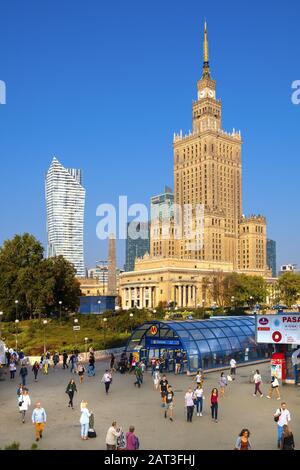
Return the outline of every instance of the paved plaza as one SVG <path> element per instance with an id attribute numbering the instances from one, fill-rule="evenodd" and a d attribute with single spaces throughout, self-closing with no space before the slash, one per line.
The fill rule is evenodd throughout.
<path id="1" fill-rule="evenodd" d="M 237 369 L 237 380 L 226 387 L 226 397 L 219 400 L 219 423 L 211 422 L 210 411 L 210 393 L 212 388 L 218 385 L 219 372 L 207 373 L 204 388 L 205 397 L 203 417 L 194 416 L 192 424 L 185 421 L 184 393 L 192 383 L 192 378 L 185 375 L 176 376 L 171 373 L 167 376 L 174 389 L 176 403 L 173 423 L 164 418 L 163 408 L 160 407 L 160 393 L 154 390 L 151 375 L 148 371 L 144 377 L 144 383 L 140 389 L 133 385 L 135 379 L 133 374 L 122 375 L 115 372 L 109 396 L 105 396 L 104 385 L 100 382 L 107 362 L 96 362 L 96 377 L 85 377 L 85 382 L 80 386 L 77 375 L 71 375 L 69 370 L 51 369 L 48 376 L 39 375 L 39 381 L 35 383 L 30 369 L 28 384 L 32 405 L 26 417 L 26 423 L 22 424 L 17 405 L 16 388 L 19 382 L 17 375 L 14 381 L 10 381 L 8 372 L 0 383 L 0 406 L 1 411 L 0 444 L 1 448 L 15 441 L 20 442 L 20 449 L 29 449 L 34 441 L 34 427 L 31 423 L 31 415 L 34 403 L 40 400 L 46 410 L 48 419 L 43 438 L 38 444 L 38 449 L 94 449 L 105 449 L 105 438 L 107 430 L 115 418 L 127 433 L 130 424 L 134 424 L 142 449 L 166 450 L 171 449 L 225 449 L 232 450 L 237 436 L 243 427 L 250 428 L 253 449 L 276 449 L 276 425 L 272 416 L 280 402 L 275 399 L 252 397 L 254 385 L 248 382 L 254 366 L 241 367 Z M 281 396 L 287 403 L 292 417 L 291 428 L 294 434 L 296 449 L 300 438 L 300 389 L 292 385 L 284 385 L 281 390 Z M 79 421 L 80 415 L 80 403 L 82 399 L 87 400 L 89 409 L 94 412 L 97 438 L 81 442 Z M 78 391 L 74 400 L 74 410 L 68 407 L 68 397 L 65 391 L 70 377 L 75 377 Z M 262 391 L 267 395 L 270 365 L 265 363 L 258 366 L 262 374 L 263 380 Z"/>

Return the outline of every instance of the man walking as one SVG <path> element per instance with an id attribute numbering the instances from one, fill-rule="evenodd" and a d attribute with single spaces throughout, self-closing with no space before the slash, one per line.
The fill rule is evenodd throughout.
<path id="1" fill-rule="evenodd" d="M 22 365 L 20 369 L 19 375 L 21 376 L 22 381 L 22 385 L 25 386 L 26 384 L 26 376 L 28 375 L 28 371 L 26 366 L 24 365 Z"/>
<path id="2" fill-rule="evenodd" d="M 135 380 L 134 385 L 138 385 L 139 389 L 143 381 L 143 377 L 142 370 L 139 364 L 135 367 L 135 371 L 136 381 Z"/>
<path id="3" fill-rule="evenodd" d="M 234 358 L 233 357 L 230 361 L 230 375 L 231 375 L 233 380 L 235 380 L 236 372 L 236 368 L 237 364 Z"/>
<path id="4" fill-rule="evenodd" d="M 172 388 L 171 385 L 168 385 L 167 387 L 166 400 L 166 408 L 164 416 L 167 418 L 169 414 L 169 417 L 170 421 L 173 421 L 173 417 L 174 401 L 174 393 Z"/>
<path id="5" fill-rule="evenodd" d="M 286 425 L 288 426 L 290 421 L 291 421 L 291 416 L 289 411 L 285 402 L 281 402 L 281 407 L 277 409 L 274 415 L 274 419 L 277 424 L 277 445 L 280 449 L 283 430 L 283 426 Z"/>
<path id="6" fill-rule="evenodd" d="M 68 355 L 65 350 L 63 353 L 63 369 L 67 368 L 68 369 L 67 361 L 68 359 Z"/>
<path id="7" fill-rule="evenodd" d="M 47 418 L 46 414 L 45 409 L 41 407 L 41 403 L 39 401 L 37 404 L 36 402 L 36 407 L 33 411 L 32 416 L 32 422 L 35 426 L 35 431 L 36 441 L 38 441 L 44 436 L 42 436 Z"/>

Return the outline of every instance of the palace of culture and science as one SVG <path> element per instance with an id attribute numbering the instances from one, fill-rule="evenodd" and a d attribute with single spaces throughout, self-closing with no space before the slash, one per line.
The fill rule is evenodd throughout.
<path id="1" fill-rule="evenodd" d="M 240 132 L 234 130 L 230 133 L 222 130 L 222 105 L 216 94 L 216 82 L 212 77 L 209 62 L 207 28 L 205 23 L 204 34 L 202 76 L 197 84 L 197 100 L 192 105 L 192 130 L 188 135 L 174 134 L 173 146 L 174 152 L 174 207 L 182 208 L 179 218 L 189 221 L 189 229 L 184 228 L 178 237 L 174 214 L 168 225 L 160 214 L 151 217 L 150 253 L 135 261 L 135 271 L 123 273 L 120 279 L 120 291 L 123 307 L 155 307 L 161 302 L 175 302 L 180 307 L 192 307 L 206 305 L 213 301 L 209 296 L 207 280 L 218 272 L 235 272 L 271 277 L 266 260 L 266 218 L 257 214 L 246 218 L 242 212 L 242 169 L 241 156 L 242 142 Z M 202 227 L 201 231 L 194 228 Z M 204 209 L 199 212 L 198 208 Z"/>

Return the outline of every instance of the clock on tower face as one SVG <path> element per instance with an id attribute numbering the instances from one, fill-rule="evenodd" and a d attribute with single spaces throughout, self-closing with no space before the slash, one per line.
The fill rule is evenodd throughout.
<path id="1" fill-rule="evenodd" d="M 199 97 L 202 98 L 206 97 L 205 96 L 205 91 L 203 90 L 199 93 Z"/>
<path id="2" fill-rule="evenodd" d="M 215 94 L 213 90 L 210 90 L 208 94 L 209 94 L 209 97 L 214 98 Z"/>

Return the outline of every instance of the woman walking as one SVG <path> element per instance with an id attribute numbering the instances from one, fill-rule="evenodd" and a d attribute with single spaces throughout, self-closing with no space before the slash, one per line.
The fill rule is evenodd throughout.
<path id="1" fill-rule="evenodd" d="M 225 393 L 225 388 L 227 385 L 227 379 L 223 372 L 221 372 L 220 379 L 219 378 L 220 393 L 221 397 L 224 397 Z"/>
<path id="2" fill-rule="evenodd" d="M 103 382 L 105 386 L 105 390 L 106 394 L 108 394 L 110 386 L 112 382 L 112 377 L 111 373 L 107 370 L 106 370 L 101 380 L 102 384 Z"/>
<path id="3" fill-rule="evenodd" d="M 33 365 L 32 370 L 34 374 L 34 379 L 36 383 L 37 381 L 38 372 L 40 368 L 40 367 L 38 362 L 36 360 L 35 363 Z"/>
<path id="4" fill-rule="evenodd" d="M 185 404 L 187 411 L 187 422 L 192 422 L 192 420 L 194 409 L 194 400 L 195 396 L 191 388 L 189 388 L 185 395 Z"/>
<path id="5" fill-rule="evenodd" d="M 155 370 L 154 374 L 153 375 L 153 381 L 155 390 L 158 390 L 159 385 L 161 378 L 159 371 Z"/>
<path id="6" fill-rule="evenodd" d="M 212 420 L 217 423 L 218 421 L 218 392 L 217 388 L 213 388 L 212 392 L 211 393 L 211 412 Z"/>
<path id="7" fill-rule="evenodd" d="M 110 364 L 110 369 L 111 371 L 115 371 L 115 357 L 113 353 L 111 353 Z"/>
<path id="8" fill-rule="evenodd" d="M 269 393 L 267 396 L 267 397 L 269 400 L 272 396 L 274 389 L 277 395 L 277 400 L 279 400 L 281 399 L 279 389 L 279 382 L 276 376 L 277 375 L 273 375 L 271 380 L 271 384 L 270 388 Z"/>
<path id="9" fill-rule="evenodd" d="M 256 396 L 257 392 L 259 392 L 261 398 L 263 395 L 260 389 L 260 386 L 262 382 L 262 379 L 259 370 L 257 369 L 253 377 L 254 382 L 255 386 L 255 390 L 253 394 L 253 396 Z"/>
<path id="10" fill-rule="evenodd" d="M 129 428 L 129 432 L 126 433 L 126 450 L 138 450 L 139 448 L 139 440 L 137 436 L 135 435 L 134 430 L 135 432 L 135 428 L 134 426 L 130 426 Z"/>
<path id="11" fill-rule="evenodd" d="M 21 393 L 19 396 L 19 411 L 21 414 L 22 419 L 22 423 L 25 423 L 25 416 L 26 412 L 31 404 L 30 395 L 29 397 L 28 389 L 24 388 L 23 388 Z"/>
<path id="12" fill-rule="evenodd" d="M 290 431 L 288 425 L 284 425 L 283 428 L 283 430 L 281 442 L 281 450 L 294 450 L 295 448 L 293 433 Z"/>
<path id="13" fill-rule="evenodd" d="M 81 431 L 81 438 L 82 440 L 86 440 L 88 439 L 89 421 L 91 414 L 87 407 L 88 403 L 83 401 L 81 403 L 81 415 L 80 419 Z"/>
<path id="14" fill-rule="evenodd" d="M 249 438 L 250 436 L 250 432 L 248 429 L 244 428 L 240 433 L 237 439 L 234 450 L 251 450 L 252 448 L 251 442 Z"/>
<path id="15" fill-rule="evenodd" d="M 10 379 L 14 379 L 15 377 L 16 370 L 16 366 L 15 361 L 12 360 L 9 365 L 10 375 Z"/>
<path id="16" fill-rule="evenodd" d="M 80 362 L 78 365 L 77 369 L 79 377 L 80 383 L 81 384 L 83 383 L 84 379 L 85 369 L 84 365 Z"/>
<path id="17" fill-rule="evenodd" d="M 194 391 L 195 398 L 196 402 L 196 408 L 198 418 L 199 416 L 202 417 L 203 405 L 203 401 L 204 397 L 203 394 L 204 392 L 201 383 L 199 383 Z"/>
<path id="18" fill-rule="evenodd" d="M 68 407 L 72 407 L 70 408 L 74 409 L 73 404 L 74 393 L 76 392 L 77 394 L 77 389 L 75 381 L 72 379 L 71 379 L 66 389 L 66 393 L 68 394 L 69 398 L 69 399 Z"/>
<path id="19" fill-rule="evenodd" d="M 194 380 L 196 381 L 197 386 L 199 385 L 203 385 L 204 377 L 203 372 L 199 369 L 197 372 L 197 373 Z"/>

